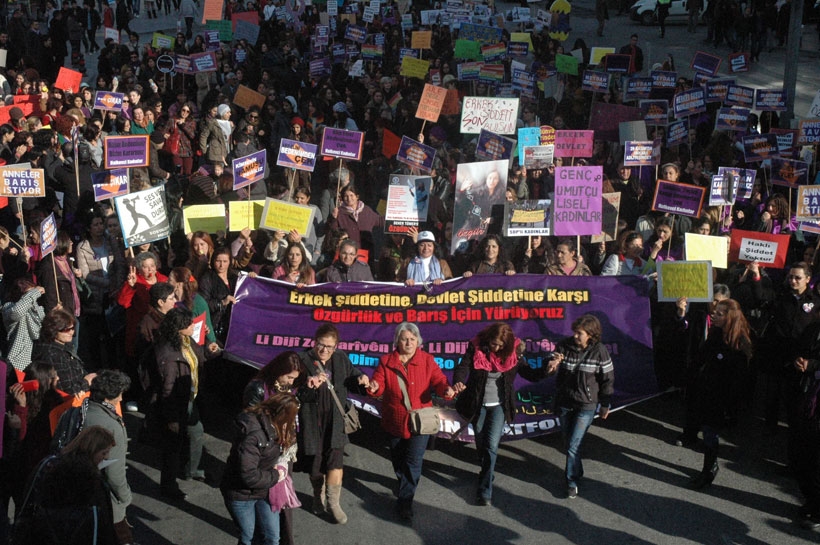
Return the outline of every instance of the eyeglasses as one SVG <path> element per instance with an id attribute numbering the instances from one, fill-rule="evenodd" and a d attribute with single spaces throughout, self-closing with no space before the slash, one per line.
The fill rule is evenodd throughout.
<path id="1" fill-rule="evenodd" d="M 327 345 L 320 343 L 317 342 L 315 345 L 316 350 L 319 351 L 325 351 L 323 350 L 331 351 L 335 350 L 336 346 L 337 345 Z"/>

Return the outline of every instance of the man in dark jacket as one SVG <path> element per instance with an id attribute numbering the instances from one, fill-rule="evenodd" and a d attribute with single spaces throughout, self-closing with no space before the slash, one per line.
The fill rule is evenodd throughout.
<path id="1" fill-rule="evenodd" d="M 325 281 L 332 282 L 373 281 L 372 272 L 367 264 L 357 259 L 358 251 L 358 243 L 347 238 L 340 246 L 339 251 L 339 257 L 325 272 Z"/>

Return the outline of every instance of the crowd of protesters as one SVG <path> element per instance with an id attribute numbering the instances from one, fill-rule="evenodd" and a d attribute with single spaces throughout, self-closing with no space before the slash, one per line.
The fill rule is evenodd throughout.
<path id="1" fill-rule="evenodd" d="M 508 173 L 493 173 L 484 185 L 457 185 L 458 165 L 475 162 L 475 136 L 460 133 L 458 113 L 424 125 L 415 115 L 425 80 L 399 76 L 402 50 L 410 44 L 395 3 L 368 24 L 368 32 L 384 34 L 384 56 L 358 77 L 348 77 L 349 58 L 333 63 L 329 74 L 310 71 L 320 10 L 311 4 L 296 12 L 271 1 L 266 5 L 227 3 L 224 18 L 241 11 L 258 12 L 261 33 L 255 45 L 243 40 L 213 46 L 191 29 L 200 8 L 192 2 L 145 2 L 142 14 L 151 18 L 174 9 L 187 24 L 175 35 L 174 55 L 214 52 L 218 70 L 189 76 L 161 73 L 156 60 L 162 53 L 129 29 L 129 20 L 140 13 L 139 1 L 118 0 L 114 6 L 47 4 L 43 18 L 29 18 L 15 9 L 0 37 L 8 57 L 0 79 L 8 121 L 0 125 L 0 160 L 45 170 L 46 197 L 7 200 L 0 210 L 0 297 L 3 319 L 2 352 L 9 370 L 3 465 L 3 504 L 23 505 L 27 474 L 45 472 L 41 490 L 89 477 L 82 502 L 100 506 L 100 494 L 112 496 L 103 542 L 133 543 L 124 509 L 132 501 L 124 474 L 124 444 L 123 411 L 141 409 L 158 432 L 151 440 L 162 449 L 161 494 L 174 502 L 186 498 L 177 478 L 202 480 L 202 426 L 198 405 L 202 374 L 221 354 L 228 332 L 240 272 L 305 286 L 319 282 L 398 281 L 410 286 L 481 274 L 642 275 L 654 282 L 658 262 L 685 258 L 684 233 L 726 237 L 735 229 L 789 235 L 788 266 L 776 270 L 751 261 L 715 270 L 715 305 L 651 302 L 659 387 L 685 390 L 688 420 L 679 444 L 691 445 L 702 430 L 708 453 L 693 487 L 704 488 L 716 477 L 718 429 L 736 423 L 740 409 L 751 405 L 757 376 L 764 382 L 768 432 L 781 434 L 784 417 L 789 428 L 790 460 L 807 500 L 798 518 L 805 527 L 820 527 L 820 382 L 814 376 L 820 365 L 820 284 L 816 235 L 798 228 L 788 188 L 770 185 L 765 163 L 745 163 L 740 136 L 779 128 L 776 113 L 750 114 L 746 133 L 714 131 L 716 103 L 692 119 L 688 142 L 668 147 L 662 127 L 649 127 L 658 155 L 658 178 L 707 187 L 720 166 L 757 170 L 751 194 L 733 207 L 706 207 L 697 219 L 651 211 L 656 169 L 626 167 L 619 143 L 596 139 L 593 156 L 575 163 L 603 166 L 603 192 L 622 194 L 615 239 L 605 243 L 558 237 L 504 237 L 500 217 L 481 218 L 488 234 L 452 248 L 456 203 L 468 189 L 484 199 L 499 193 L 505 200 L 548 199 L 555 189 L 555 165 L 529 170 L 513 159 Z M 375 381 L 368 381 L 336 346 L 340 338 L 333 327 L 317 331 L 315 350 L 276 361 L 253 382 L 222 486 L 227 508 L 249 544 L 259 503 L 272 505 L 267 490 L 289 477 L 296 443 L 314 489 L 314 511 L 342 524 L 348 519 L 340 504 L 345 437 L 332 398 L 350 389 L 391 398 L 394 464 L 399 482 L 399 516 L 412 519 L 412 497 L 421 472 L 422 439 L 410 439 L 400 381 L 388 372 L 418 360 L 426 381 L 445 397 L 485 387 L 486 375 L 465 379 L 467 367 L 496 379 L 493 400 L 471 398 L 468 418 L 492 419 L 476 501 L 488 506 L 498 431 L 509 414 L 507 385 L 519 367 L 518 343 L 504 327 L 476 339 L 453 390 L 419 349 L 422 334 L 412 323 L 396 331 L 396 352 L 385 358 Z M 149 135 L 149 165 L 130 171 L 130 192 L 164 184 L 171 236 L 126 249 L 117 213 L 107 201 L 95 202 L 91 174 L 102 171 L 107 136 Z M 534 28 L 532 72 L 552 81 L 532 97 L 522 97 L 516 126 L 587 129 L 594 102 L 623 103 L 623 80 L 614 77 L 607 94 L 582 91 L 579 77 L 550 72 L 565 45 Z M 428 218 L 405 235 L 388 235 L 377 203 L 386 198 L 389 173 L 412 173 L 388 151 L 390 134 L 414 138 L 435 149 Z M 266 198 L 310 205 L 315 213 L 309 234 L 248 228 L 238 233 L 183 231 L 183 206 Z M 601 417 L 607 415 L 613 368 L 600 342 L 600 325 L 587 318 L 551 360 L 549 371 L 558 373 L 560 387 L 581 379 L 601 384 Z M 317 160 L 313 173 L 274 166 L 282 138 L 316 144 L 327 126 L 365 133 L 361 161 Z M 431 71 L 426 79 L 464 96 L 496 96 L 493 83 L 459 81 L 453 51 L 459 32 L 446 25 L 432 25 Z M 81 404 L 84 397 L 93 402 L 93 423 L 60 458 L 48 458 L 56 408 Z M 570 387 L 556 411 L 573 419 L 567 475 L 568 495 L 574 498 L 582 471 L 577 451 L 596 407 L 577 402 Z M 265 148 L 269 162 L 265 179 L 235 191 L 230 161 Z M 69 64 L 82 71 L 82 50 L 99 53 L 95 81 L 84 81 L 74 93 L 54 87 L 59 67 Z M 39 252 L 40 224 L 52 212 L 60 219 L 56 250 L 43 259 Z M 292 542 L 287 516 L 259 518 L 266 542 Z M 121 112 L 94 109 L 95 91 L 125 93 Z M 241 108 L 233 101 L 241 85 L 264 96 L 264 105 Z M 631 72 L 645 70 L 636 35 L 621 51 L 632 56 Z M 106 37 L 100 49 L 96 41 L 99 25 L 118 29 L 122 43 Z M 602 371 L 592 379 L 573 377 L 592 361 Z M 206 315 L 202 344 L 193 341 L 196 316 Z M 347 18 L 334 27 L 330 41 L 343 44 Z M 809 150 L 795 150 L 815 174 L 817 159 Z M 420 5 L 411 10 L 414 28 L 420 28 Z M 303 425 L 297 438 L 293 428 L 297 409 Z M 414 391 L 412 398 L 428 402 L 429 393 Z M 675 70 L 672 59 L 652 69 Z M 694 84 L 680 76 L 678 92 Z M 261 459 L 276 465 L 260 470 Z"/>

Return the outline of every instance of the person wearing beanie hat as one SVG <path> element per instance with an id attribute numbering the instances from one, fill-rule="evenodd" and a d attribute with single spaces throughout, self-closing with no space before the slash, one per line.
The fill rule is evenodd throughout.
<path id="1" fill-rule="evenodd" d="M 25 122 L 25 117 L 23 112 L 21 108 L 14 106 L 9 111 L 10 120 L 12 121 L 12 125 L 19 127 L 21 123 Z"/>
<path id="2" fill-rule="evenodd" d="M 286 96 L 283 105 L 287 103 L 291 106 L 292 112 L 293 113 L 297 112 L 298 107 L 296 99 L 292 96 Z"/>
<path id="3" fill-rule="evenodd" d="M 225 114 L 230 112 L 230 106 L 223 104 L 219 105 L 212 105 L 209 110 L 199 135 L 198 147 L 207 164 L 225 166 L 227 157 L 229 152 L 227 140 L 221 126 L 222 123 L 230 124 L 220 113 Z"/>
<path id="4" fill-rule="evenodd" d="M 305 121 L 300 117 L 296 116 L 291 119 L 291 124 L 294 125 L 298 125 L 303 128 L 305 127 Z"/>
<path id="5" fill-rule="evenodd" d="M 148 173 L 149 179 L 154 180 L 167 181 L 170 177 L 171 173 L 161 168 L 158 151 L 162 149 L 165 143 L 166 135 L 160 130 L 155 130 L 149 137 L 150 144 L 149 149 L 149 158 Z"/>
<path id="6" fill-rule="evenodd" d="M 220 104 L 217 109 L 218 118 L 222 118 L 224 117 L 226 113 L 230 113 L 231 109 L 229 105 L 225 104 Z"/>
<path id="7" fill-rule="evenodd" d="M 444 281 L 454 277 L 448 264 L 444 259 L 440 259 L 435 256 L 436 243 L 435 237 L 431 231 L 423 231 L 417 234 L 417 256 L 411 259 L 406 259 L 399 272 L 399 280 L 403 280 L 407 286 L 422 285 L 426 287 L 433 285 L 439 285 Z"/>

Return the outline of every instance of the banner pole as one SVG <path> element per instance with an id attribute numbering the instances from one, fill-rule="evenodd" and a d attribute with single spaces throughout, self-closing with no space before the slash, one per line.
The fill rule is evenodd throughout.
<path id="1" fill-rule="evenodd" d="M 252 211 L 252 204 L 250 190 L 248 190 L 248 229 L 251 229 L 252 217 L 253 212 Z"/>
<path id="2" fill-rule="evenodd" d="M 343 163 L 343 159 L 340 158 L 338 173 L 337 185 L 337 189 L 336 206 L 338 209 L 340 199 L 341 181 Z"/>
<path id="3" fill-rule="evenodd" d="M 51 255 L 52 259 L 53 271 L 55 284 L 55 288 L 57 296 L 58 304 L 62 305 L 59 291 L 59 287 L 57 279 L 56 263 L 55 258 L 52 251 Z"/>
<path id="4" fill-rule="evenodd" d="M 24 217 L 23 208 L 22 204 L 23 200 L 21 197 L 16 197 L 17 206 L 20 213 L 20 221 L 21 225 L 22 237 L 24 247 L 28 246 L 27 245 L 27 234 Z"/>

